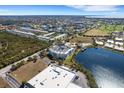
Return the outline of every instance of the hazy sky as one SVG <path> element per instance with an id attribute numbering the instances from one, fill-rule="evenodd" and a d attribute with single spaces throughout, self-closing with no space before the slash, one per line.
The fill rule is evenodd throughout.
<path id="1" fill-rule="evenodd" d="M 95 5 L 88 6 L 82 5 L 78 6 L 74 5 L 70 6 L 69 4 L 69 6 L 63 5 L 38 5 L 40 6 L 36 5 L 29 5 L 31 6 L 27 5 L 26 6 L 24 5 L 18 6 L 17 4 L 16 6 L 14 5 L 7 6 L 3 5 L 4 6 L 0 5 L 0 15 L 98 15 L 113 16 L 111 15 L 123 16 L 124 14 L 124 6 L 103 6 L 105 5 L 99 6 L 93 6 Z"/>

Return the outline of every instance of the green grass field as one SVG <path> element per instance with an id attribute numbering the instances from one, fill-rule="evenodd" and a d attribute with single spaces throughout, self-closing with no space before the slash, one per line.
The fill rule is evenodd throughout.
<path id="1" fill-rule="evenodd" d="M 48 43 L 44 41 L 40 41 L 35 39 L 26 38 L 18 36 L 5 32 L 0 32 L 0 42 L 4 43 L 3 44 L 3 46 L 1 43 L 0 54 L 0 68 L 2 68 L 8 65 L 21 59 L 34 53 L 42 49 L 48 48 L 47 47 L 51 44 L 48 44 Z"/>
<path id="2" fill-rule="evenodd" d="M 109 33 L 116 31 L 123 31 L 123 29 L 124 25 L 111 25 L 105 24 L 107 25 L 102 25 L 99 29 L 99 30 Z"/>

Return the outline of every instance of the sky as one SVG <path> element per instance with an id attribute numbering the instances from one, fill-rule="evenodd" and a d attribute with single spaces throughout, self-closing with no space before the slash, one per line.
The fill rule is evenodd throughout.
<path id="1" fill-rule="evenodd" d="M 124 16 L 124 5 L 119 6 L 117 5 L 100 5 L 102 6 L 98 5 L 7 5 L 9 6 L 5 5 L 0 5 L 0 15 L 98 15 L 111 16 L 115 15 L 113 16 Z"/>

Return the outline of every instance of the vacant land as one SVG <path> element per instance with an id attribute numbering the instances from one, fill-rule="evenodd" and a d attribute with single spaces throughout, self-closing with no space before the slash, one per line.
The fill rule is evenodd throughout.
<path id="1" fill-rule="evenodd" d="M 23 37 L 18 36 L 5 32 L 0 32 L 0 42 L 2 42 L 0 51 L 0 68 L 2 68 L 19 60 L 36 52 L 43 49 L 47 48 L 50 44 L 48 44 L 48 43 L 44 41 L 40 41 L 36 39 L 25 38 Z"/>
<path id="2" fill-rule="evenodd" d="M 0 88 L 10 88 L 9 84 L 5 81 L 1 78 L 3 77 L 0 77 Z"/>
<path id="3" fill-rule="evenodd" d="M 88 31 L 83 35 L 92 36 L 107 36 L 108 34 L 108 32 L 103 31 L 99 29 L 93 29 Z"/>
<path id="4" fill-rule="evenodd" d="M 16 70 L 10 73 L 11 76 L 15 78 L 15 79 L 21 83 L 25 81 L 27 81 L 34 77 L 36 75 L 47 67 L 47 65 L 40 61 L 42 60 L 38 59 L 35 63 L 31 62 L 29 62 L 26 64 L 22 66 Z"/>
<path id="5" fill-rule="evenodd" d="M 92 43 L 92 39 L 93 38 L 89 37 L 77 36 L 79 37 L 75 37 L 69 41 L 72 43 Z"/>

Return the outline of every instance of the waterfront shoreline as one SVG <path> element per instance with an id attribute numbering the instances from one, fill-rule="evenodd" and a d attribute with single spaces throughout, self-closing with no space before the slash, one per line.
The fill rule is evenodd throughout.
<path id="1" fill-rule="evenodd" d="M 110 82 L 111 84 L 113 84 L 113 85 L 110 85 L 110 87 L 115 87 L 115 86 L 120 87 L 122 86 L 122 83 L 120 82 L 121 86 L 120 85 L 117 85 L 118 83 L 116 81 L 113 81 L 116 80 L 117 78 L 113 76 L 109 76 L 109 74 L 113 72 L 113 74 L 112 75 L 116 75 L 116 74 L 114 74 L 114 73 L 119 73 L 117 72 L 118 70 L 117 71 L 118 67 L 115 66 L 118 66 L 121 67 L 121 68 L 118 69 L 120 69 L 123 70 L 123 65 L 118 65 L 118 62 L 119 62 L 119 64 L 123 64 L 122 60 L 121 60 L 118 58 L 117 60 L 115 59 L 115 55 L 119 55 L 119 57 L 121 57 L 122 58 L 122 56 L 124 56 L 122 53 L 119 53 L 119 52 L 114 52 L 111 50 L 107 48 L 101 48 L 101 49 L 99 49 L 100 47 L 97 48 L 96 47 L 92 47 L 92 48 L 91 47 L 86 49 L 86 51 L 80 51 L 80 54 L 76 57 L 76 59 L 79 64 L 83 65 L 83 66 L 86 66 L 88 70 L 89 70 L 93 72 L 90 74 L 97 75 L 95 73 L 97 73 L 98 74 L 98 76 L 95 76 L 95 79 L 97 82 L 98 85 L 99 85 L 99 88 L 100 86 L 102 87 L 108 87 L 108 86 L 105 86 L 106 84 L 105 82 L 101 82 L 104 81 L 104 79 L 106 80 L 109 80 L 108 82 Z M 106 59 L 106 61 L 105 60 L 102 61 L 102 60 L 100 60 L 101 58 L 99 58 L 99 56 L 97 55 L 96 56 L 94 55 L 95 50 L 98 50 L 96 51 L 97 52 L 97 51 L 103 51 L 103 52 L 99 52 L 103 54 L 102 59 L 105 57 L 107 57 L 107 58 L 105 58 Z M 89 60 L 85 60 L 85 59 L 83 60 L 83 58 L 86 58 L 86 56 L 83 57 L 82 53 L 83 54 L 83 52 L 84 52 L 84 55 L 86 54 L 87 56 L 89 56 L 89 54 L 91 54 L 91 52 L 93 53 L 94 56 L 93 57 L 91 56 L 92 61 L 90 60 L 90 57 L 88 57 Z M 93 58 L 97 56 L 98 56 L 98 58 L 99 58 L 98 61 L 94 59 L 92 59 Z M 111 61 L 108 63 L 107 60 L 111 58 L 114 58 L 114 59 L 111 59 Z M 104 56 L 103 52 L 105 53 L 109 53 L 110 55 L 107 54 L 107 55 L 105 54 L 106 56 Z M 92 51 L 92 50 L 87 50 L 91 48 L 91 49 L 94 48 L 95 50 Z M 114 80 L 109 80 L 110 78 L 114 78 Z M 104 78 L 103 78 L 103 76 L 102 76 L 103 73 L 106 73 L 104 74 Z M 112 54 L 110 54 L 111 53 L 113 52 L 113 57 L 112 57 Z M 112 64 L 114 64 L 114 65 L 110 65 L 111 64 L 110 62 L 112 62 Z M 78 59 L 79 57 L 82 57 L 81 59 Z M 103 83 L 103 86 L 100 85 L 99 84 L 102 84 Z M 95 68 L 94 67 L 92 68 L 92 66 L 95 66 Z M 100 83 L 98 83 L 98 80 L 99 80 Z M 119 75 L 122 75 L 122 74 L 119 74 Z M 94 60 L 94 62 L 92 62 Z M 116 62 L 118 60 L 118 62 Z M 96 72 L 96 70 L 98 71 Z M 99 77 L 101 77 L 101 79 Z M 122 79 L 123 77 L 121 77 Z M 108 78 L 105 78 L 108 77 Z M 88 52 L 88 51 L 90 51 Z M 113 62 L 115 62 L 113 63 Z M 105 63 L 103 64 L 103 63 Z M 96 66 L 98 66 L 96 67 Z M 111 66 L 113 66 L 111 67 Z M 94 72 L 95 71 L 95 73 Z M 116 85 L 114 86 L 114 85 Z M 107 51 L 108 51 L 108 52 Z M 99 53 L 98 53 L 99 54 Z M 82 56 L 81 56 L 82 55 Z M 111 57 L 110 56 L 111 56 Z M 119 60 L 118 59 L 119 59 Z M 116 61 L 115 60 L 116 60 Z M 85 68 L 85 67 L 84 67 Z M 110 67 L 110 68 L 109 67 Z M 118 76 L 117 76 L 118 77 Z M 98 78 L 99 78 L 99 79 Z M 97 80 L 98 79 L 98 80 Z M 119 81 L 118 81 L 119 82 Z"/>
<path id="2" fill-rule="evenodd" d="M 75 51 L 72 55 L 72 59 L 71 60 L 73 65 L 75 65 L 77 70 L 78 70 L 83 73 L 85 74 L 83 75 L 85 75 L 88 82 L 88 86 L 91 88 L 98 88 L 98 86 L 95 80 L 94 76 L 93 76 L 91 71 L 87 69 L 76 61 L 75 58 L 75 57 L 81 50 L 82 49 L 79 49 L 75 50 Z"/>

